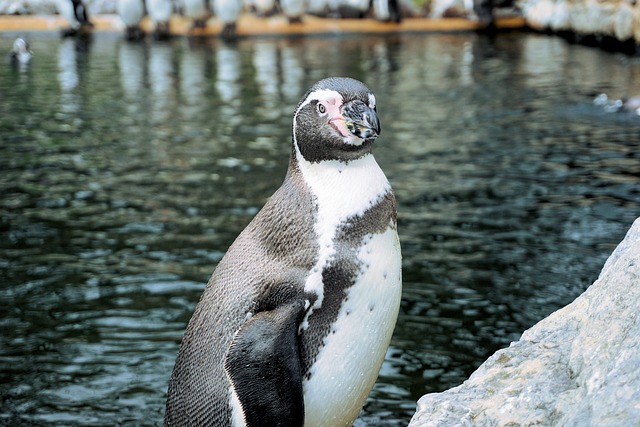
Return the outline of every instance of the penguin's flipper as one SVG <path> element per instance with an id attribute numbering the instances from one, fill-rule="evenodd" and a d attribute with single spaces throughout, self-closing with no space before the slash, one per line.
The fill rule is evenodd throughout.
<path id="1" fill-rule="evenodd" d="M 304 313 L 304 305 L 301 301 L 291 300 L 268 311 L 262 311 L 255 314 L 237 331 L 226 355 L 224 366 L 232 382 L 233 388 L 241 405 L 247 427 L 262 426 L 304 426 L 304 408 L 301 367 L 298 340 L 298 327 Z"/>

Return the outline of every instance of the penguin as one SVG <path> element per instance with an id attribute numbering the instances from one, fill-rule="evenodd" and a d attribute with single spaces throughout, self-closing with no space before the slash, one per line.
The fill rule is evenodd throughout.
<path id="1" fill-rule="evenodd" d="M 116 6 L 116 10 L 121 20 L 125 26 L 125 36 L 127 40 L 139 40 L 145 35 L 140 27 L 140 23 L 145 14 L 144 0 L 117 0 Z"/>
<path id="2" fill-rule="evenodd" d="M 380 131 L 375 95 L 364 83 L 347 77 L 329 77 L 314 84 L 300 100 L 293 115 L 293 134 L 288 168 L 282 185 L 235 240 L 211 276 L 187 326 L 169 382 L 164 426 L 348 426 L 356 419 L 377 377 L 397 319 L 401 292 L 401 253 L 397 230 L 396 202 L 391 186 L 371 151 Z"/>
<path id="3" fill-rule="evenodd" d="M 305 12 L 305 0 L 280 0 L 280 6 L 284 14 L 287 18 L 290 24 L 298 24 L 303 22 L 302 17 Z"/>
<path id="4" fill-rule="evenodd" d="M 61 33 L 63 37 L 75 36 L 80 33 L 84 33 L 93 27 L 93 23 L 89 20 L 87 10 L 82 0 L 56 0 L 56 6 L 58 13 L 64 17 L 69 23 L 70 27 L 66 29 L 63 29 Z"/>
<path id="5" fill-rule="evenodd" d="M 169 37 L 170 33 L 170 26 L 169 21 L 174 8 L 171 0 L 146 0 L 146 7 L 150 18 L 154 26 L 154 38 L 157 40 L 163 40 Z"/>
<path id="6" fill-rule="evenodd" d="M 275 14 L 277 9 L 275 0 L 250 0 L 249 5 L 250 9 L 259 17 L 270 17 Z"/>
<path id="7" fill-rule="evenodd" d="M 21 38 L 17 38 L 14 42 L 9 57 L 10 62 L 13 66 L 24 67 L 31 61 L 33 54 L 29 46 L 28 42 Z"/>
<path id="8" fill-rule="evenodd" d="M 222 37 L 234 37 L 236 34 L 236 24 L 243 7 L 243 0 L 210 0 L 211 2 L 210 6 L 217 18 L 222 22 L 223 26 L 221 33 Z"/>
<path id="9" fill-rule="evenodd" d="M 372 3 L 373 13 L 376 19 L 383 22 L 394 22 L 398 23 L 402 21 L 402 16 L 401 9 L 399 4 L 399 0 L 373 0 Z"/>
<path id="10" fill-rule="evenodd" d="M 189 18 L 193 19 L 193 28 L 206 28 L 207 22 L 210 16 L 210 12 L 208 9 L 208 4 L 207 0 L 182 0 L 182 10 L 184 15 Z"/>
<path id="11" fill-rule="evenodd" d="M 334 3 L 337 8 L 337 12 L 340 17 L 346 19 L 359 19 L 364 18 L 367 14 L 370 8 L 370 0 L 338 0 Z"/>
<path id="12" fill-rule="evenodd" d="M 307 13 L 316 16 L 325 17 L 328 15 L 330 8 L 330 0 L 308 0 L 307 9 Z"/>

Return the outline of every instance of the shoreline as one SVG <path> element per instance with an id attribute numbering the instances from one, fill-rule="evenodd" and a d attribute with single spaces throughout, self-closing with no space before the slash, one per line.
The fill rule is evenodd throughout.
<path id="1" fill-rule="evenodd" d="M 279 16 L 268 18 L 262 18 L 244 13 L 239 19 L 237 25 L 237 37 L 256 36 L 288 36 L 360 34 L 388 34 L 477 31 L 484 29 L 483 25 L 477 22 L 461 18 L 430 19 L 426 18 L 407 18 L 400 23 L 381 22 L 370 19 L 333 19 L 305 16 L 302 24 L 289 24 L 285 17 Z M 0 15 L 0 33 L 14 33 L 60 31 L 68 27 L 67 21 L 59 15 Z M 170 21 L 170 35 L 175 36 L 217 36 L 221 34 L 222 24 L 215 17 L 208 20 L 206 28 L 191 29 L 192 20 L 179 15 L 173 15 Z M 90 17 L 94 24 L 93 33 L 108 32 L 124 32 L 125 28 L 118 16 L 114 14 L 101 14 Z M 495 27 L 499 30 L 514 30 L 528 28 L 523 17 L 506 17 L 496 19 Z M 153 32 L 153 24 L 146 16 L 141 23 L 142 30 L 149 34 Z"/>

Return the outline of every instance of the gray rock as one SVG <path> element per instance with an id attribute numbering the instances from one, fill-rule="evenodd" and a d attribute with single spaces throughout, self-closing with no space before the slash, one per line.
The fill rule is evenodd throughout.
<path id="1" fill-rule="evenodd" d="M 593 35 L 598 37 L 607 36 L 612 36 L 623 42 L 633 38 L 636 44 L 640 43 L 640 22 L 637 18 L 639 8 L 637 2 L 616 0 L 603 0 L 599 1 L 583 0 L 515 0 L 527 22 L 531 27 L 538 30 L 571 31 L 580 36 Z"/>
<path id="2" fill-rule="evenodd" d="M 495 353 L 461 385 L 441 393 L 426 394 L 418 402 L 418 408 L 409 427 L 446 426 L 640 426 L 640 217 L 634 223 L 624 239 L 608 259 L 597 281 L 571 304 L 555 312 L 525 332 L 520 340 Z"/>

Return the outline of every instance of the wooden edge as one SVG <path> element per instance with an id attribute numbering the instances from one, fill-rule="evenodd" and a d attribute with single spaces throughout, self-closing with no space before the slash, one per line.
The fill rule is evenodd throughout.
<path id="1" fill-rule="evenodd" d="M 367 19 L 327 19 L 306 15 L 302 24 L 289 24 L 285 17 L 260 18 L 246 13 L 239 18 L 236 31 L 238 36 L 283 35 L 346 34 L 369 33 L 407 33 L 473 31 L 483 28 L 479 23 L 461 18 L 430 19 L 426 18 L 408 18 L 399 23 L 388 23 Z M 68 27 L 67 21 L 58 15 L 0 15 L 0 32 L 43 31 L 59 31 Z M 219 36 L 223 26 L 215 17 L 208 20 L 206 28 L 192 28 L 192 20 L 175 14 L 170 21 L 170 31 L 172 35 L 191 36 Z M 124 32 L 124 26 L 117 15 L 97 15 L 92 17 L 92 21 L 95 25 L 93 31 L 100 32 Z M 525 20 L 519 16 L 509 18 L 499 18 L 495 26 L 500 29 L 516 29 L 525 27 Z M 153 32 L 153 24 L 146 16 L 141 23 L 141 28 L 146 32 Z"/>

